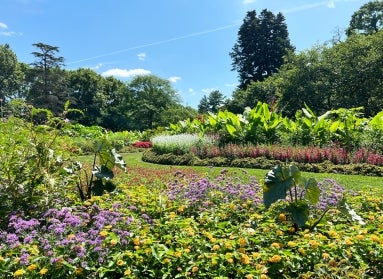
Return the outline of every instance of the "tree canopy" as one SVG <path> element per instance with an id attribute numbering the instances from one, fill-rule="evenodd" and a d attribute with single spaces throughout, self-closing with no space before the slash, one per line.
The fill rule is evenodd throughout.
<path id="1" fill-rule="evenodd" d="M 248 12 L 238 32 L 238 38 L 230 54 L 232 61 L 232 70 L 236 70 L 239 75 L 239 88 L 244 89 L 249 85 L 251 81 L 261 81 L 276 72 L 283 63 L 283 56 L 290 50 L 294 50 L 294 48 L 290 43 L 287 27 L 284 16 L 280 13 L 275 15 L 268 10 L 264 9 L 258 17 L 255 10 Z"/>
<path id="2" fill-rule="evenodd" d="M 349 26 L 346 31 L 346 34 L 349 36 L 356 33 L 368 35 L 377 32 L 383 28 L 383 1 L 377 1 L 372 1 L 365 4 L 358 10 L 353 14 L 350 21 Z"/>

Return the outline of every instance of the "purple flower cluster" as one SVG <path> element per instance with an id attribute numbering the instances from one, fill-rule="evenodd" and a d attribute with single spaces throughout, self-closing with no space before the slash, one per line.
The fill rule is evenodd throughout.
<path id="1" fill-rule="evenodd" d="M 15 215 L 11 216 L 7 229 L 4 231 L 0 232 L 0 251 L 8 251 L 14 249 L 20 250 L 20 264 L 25 266 L 29 264 L 29 251 L 23 248 L 32 245 L 36 245 L 42 256 L 49 258 L 50 264 L 55 264 L 64 260 L 70 263 L 81 261 L 83 267 L 87 267 L 87 261 L 96 258 L 100 264 L 103 262 L 108 254 L 110 249 L 117 245 L 121 250 L 128 245 L 131 234 L 129 228 L 137 222 L 133 217 L 125 217 L 123 213 L 112 210 L 105 210 L 94 204 L 89 207 L 66 207 L 59 209 L 50 209 L 43 214 L 41 218 L 37 219 L 26 219 L 21 216 Z M 114 245 L 105 245 L 111 235 L 115 241 Z M 145 222 L 153 222 L 148 216 L 142 216 Z M 115 204 L 112 208 L 118 208 L 122 205 Z"/>
<path id="2" fill-rule="evenodd" d="M 254 205 L 262 204 L 262 188 L 254 177 L 250 177 L 249 182 L 246 183 L 242 183 L 239 178 L 226 177 L 227 171 L 223 170 L 217 178 L 213 180 L 206 177 L 196 177 L 198 176 L 186 177 L 183 176 L 178 173 L 178 177 L 184 177 L 182 181 L 177 179 L 170 183 L 168 185 L 166 194 L 168 195 L 169 199 L 187 203 L 190 206 L 199 206 L 202 211 L 207 202 L 214 202 L 215 200 L 219 203 L 228 203 L 234 201 L 243 202 L 252 201 Z"/>
<path id="3" fill-rule="evenodd" d="M 320 210 L 324 210 L 330 207 L 332 207 L 337 206 L 340 201 L 344 198 L 345 193 L 345 189 L 333 179 L 325 179 L 322 181 L 317 183 L 321 193 L 319 200 L 315 207 Z"/>

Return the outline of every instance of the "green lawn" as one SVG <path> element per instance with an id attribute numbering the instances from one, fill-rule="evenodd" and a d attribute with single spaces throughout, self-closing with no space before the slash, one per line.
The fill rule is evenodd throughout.
<path id="1" fill-rule="evenodd" d="M 348 189 L 357 190 L 362 190 L 366 191 L 372 190 L 378 194 L 383 194 L 383 178 L 381 177 L 366 176 L 356 175 L 348 175 L 329 173 L 312 173 L 302 172 L 302 175 L 307 178 L 314 177 L 319 181 L 326 178 L 330 178 L 334 179 L 343 186 Z M 158 169 L 163 169 L 176 168 L 174 169 L 191 168 L 199 172 L 213 174 L 218 174 L 224 167 L 213 167 L 215 168 L 196 166 L 191 167 L 189 166 L 176 166 L 160 165 L 149 163 L 141 161 L 142 153 L 127 153 L 123 155 L 124 159 L 127 163 L 128 166 L 133 166 Z M 255 177 L 259 180 L 263 179 L 266 174 L 269 170 L 259 169 L 246 169 L 246 175 Z M 244 175 L 244 172 L 238 172 L 239 168 L 225 168 L 231 172 L 235 172 L 239 175 Z"/>

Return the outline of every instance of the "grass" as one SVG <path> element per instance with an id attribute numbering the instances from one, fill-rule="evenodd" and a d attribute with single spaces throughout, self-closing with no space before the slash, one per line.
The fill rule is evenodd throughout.
<path id="1" fill-rule="evenodd" d="M 373 191 L 379 194 L 383 194 L 382 178 L 378 177 L 357 175 L 349 175 L 329 173 L 314 173 L 302 172 L 302 175 L 307 178 L 313 177 L 319 181 L 327 178 L 331 178 L 335 180 L 345 188 L 358 191 Z M 128 167 L 140 167 L 156 169 L 162 169 L 166 170 L 173 169 L 178 169 L 191 168 L 200 173 L 208 173 L 212 175 L 218 175 L 223 168 L 223 167 L 214 167 L 214 168 L 199 166 L 178 166 L 158 165 L 141 161 L 142 153 L 128 153 L 123 155 L 124 159 L 127 163 Z M 242 172 L 238 172 L 238 168 L 224 168 L 228 170 L 232 173 L 236 173 L 239 175 L 254 176 L 259 180 L 263 179 L 266 174 L 269 170 L 259 169 L 246 169 L 246 175 Z"/>

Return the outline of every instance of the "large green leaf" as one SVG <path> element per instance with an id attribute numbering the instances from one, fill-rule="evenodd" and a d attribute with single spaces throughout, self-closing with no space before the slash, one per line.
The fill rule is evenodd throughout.
<path id="1" fill-rule="evenodd" d="M 226 126 L 226 129 L 231 136 L 233 136 L 235 134 L 236 130 L 237 129 L 233 126 L 229 124 L 224 125 Z"/>
<path id="2" fill-rule="evenodd" d="M 304 227 L 309 218 L 309 207 L 308 203 L 304 200 L 299 200 L 294 202 L 293 202 L 288 206 L 287 211 L 291 213 L 294 223 L 296 223 L 298 227 Z"/>
<path id="3" fill-rule="evenodd" d="M 304 187 L 306 191 L 305 195 L 305 199 L 309 201 L 310 203 L 314 205 L 319 201 L 320 195 L 320 190 L 317 184 L 317 181 L 313 178 L 306 179 L 302 178 L 301 183 L 303 187 Z"/>
<path id="4" fill-rule="evenodd" d="M 300 182 L 300 171 L 295 165 L 291 165 L 284 167 L 280 165 L 276 165 L 273 169 L 269 171 L 265 177 L 264 181 L 263 194 L 263 198 L 265 207 L 268 208 L 272 204 L 277 201 L 281 199 L 285 199 L 288 191 L 291 187 Z"/>

